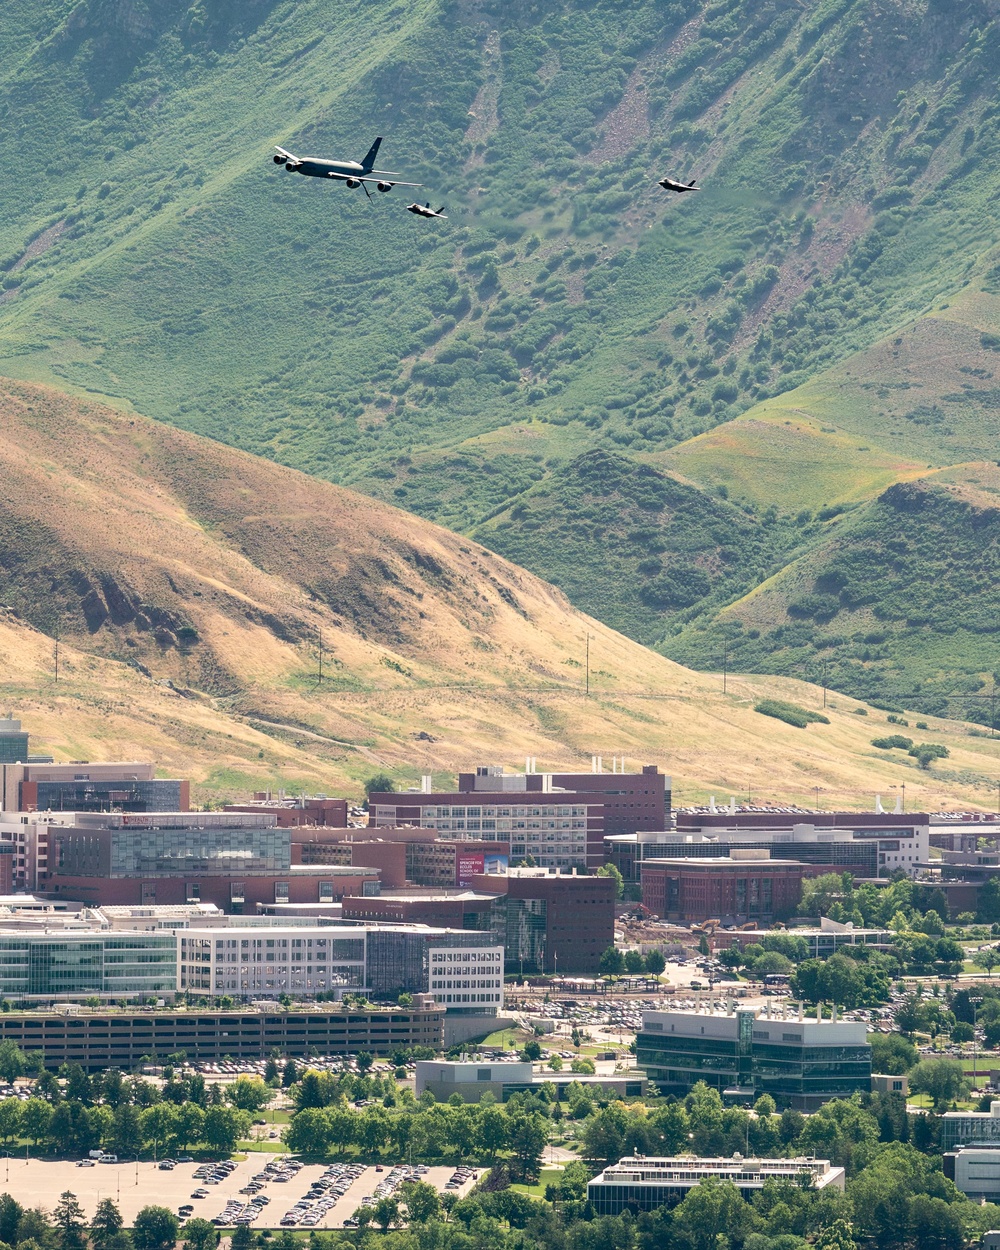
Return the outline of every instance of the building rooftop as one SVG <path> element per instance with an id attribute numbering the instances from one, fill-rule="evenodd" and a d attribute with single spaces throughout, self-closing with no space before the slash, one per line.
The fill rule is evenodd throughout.
<path id="1" fill-rule="evenodd" d="M 831 1183 L 839 1183 L 845 1169 L 832 1166 L 830 1161 L 808 1157 L 778 1158 L 746 1158 L 738 1153 L 730 1158 L 682 1156 L 664 1157 L 650 1157 L 636 1154 L 624 1157 L 616 1164 L 609 1166 L 589 1184 L 620 1184 L 624 1182 L 695 1182 L 712 1177 L 750 1181 L 763 1177 L 793 1179 L 810 1172 L 815 1188 L 822 1188 Z"/>

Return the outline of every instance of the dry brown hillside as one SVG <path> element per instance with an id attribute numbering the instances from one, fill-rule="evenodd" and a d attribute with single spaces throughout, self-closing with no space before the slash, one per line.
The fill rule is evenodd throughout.
<path id="1" fill-rule="evenodd" d="M 885 714 L 856 715 L 856 702 L 836 695 L 829 724 L 799 730 L 753 712 L 752 700 L 764 692 L 817 706 L 822 695 L 813 687 L 781 678 L 720 679 L 687 671 L 572 609 L 558 590 L 469 541 L 391 507 L 167 426 L 19 383 L 4 382 L 0 391 L 0 698 L 21 712 L 30 731 L 61 758 L 156 757 L 166 774 L 191 774 L 208 800 L 266 785 L 358 793 L 360 779 L 385 768 L 408 781 L 429 770 L 440 778 L 482 760 L 516 764 L 531 753 L 542 767 L 587 766 L 592 753 L 658 763 L 675 776 L 678 798 L 751 792 L 754 797 L 863 806 L 905 784 L 908 805 L 988 805 L 999 773 L 996 745 L 953 722 L 932 721 L 930 731 L 952 754 L 925 774 L 898 751 L 890 759 L 869 745 Z M 591 663 L 589 698 L 584 667 L 588 633 Z M 54 638 L 59 635 L 60 679 L 54 677 Z"/>

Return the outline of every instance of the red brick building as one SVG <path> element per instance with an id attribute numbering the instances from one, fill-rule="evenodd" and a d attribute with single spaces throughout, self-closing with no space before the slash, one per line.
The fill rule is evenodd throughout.
<path id="1" fill-rule="evenodd" d="M 370 838 L 365 830 L 326 829 L 309 826 L 293 829 L 291 836 L 291 861 L 293 865 L 315 866 L 326 865 L 370 868 L 378 871 L 383 888 L 394 889 L 403 887 L 407 880 L 407 848 L 404 843 L 385 838 Z"/>
<path id="2" fill-rule="evenodd" d="M 498 894 L 467 890 L 453 890 L 447 891 L 417 888 L 382 894 L 378 896 L 355 896 L 345 897 L 342 904 L 342 919 L 399 923 L 419 923 L 441 928 L 484 930 L 491 928 L 491 914 Z"/>
<path id="3" fill-rule="evenodd" d="M 604 795 L 566 790 L 553 785 L 551 777 L 538 774 L 506 776 L 495 769 L 477 774 L 460 774 L 458 791 L 440 792 L 373 793 L 369 796 L 370 828 L 409 825 L 447 839 L 498 842 L 508 845 L 512 863 L 529 858 L 546 868 L 599 867 L 603 864 Z"/>
<path id="4" fill-rule="evenodd" d="M 473 879 L 472 888 L 478 891 L 506 894 L 506 906 L 502 911 L 505 928 L 502 938 L 506 951 L 506 966 L 509 973 L 543 973 L 593 975 L 599 971 L 600 956 L 614 941 L 614 919 L 617 883 L 613 878 L 536 869 L 514 869 L 505 877 L 482 876 Z"/>
<path id="5" fill-rule="evenodd" d="M 656 916 L 675 923 L 698 923 L 714 918 L 740 921 L 781 919 L 791 915 L 801 899 L 803 879 L 829 871 L 829 866 L 763 858 L 727 858 L 708 859 L 656 859 L 643 862 L 641 866 L 642 903 Z"/>

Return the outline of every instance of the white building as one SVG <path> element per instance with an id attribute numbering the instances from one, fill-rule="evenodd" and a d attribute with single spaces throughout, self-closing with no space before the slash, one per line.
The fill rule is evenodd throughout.
<path id="1" fill-rule="evenodd" d="M 1000 1199 L 1000 1149 L 980 1146 L 969 1146 L 943 1154 L 943 1174 L 953 1181 L 959 1190 L 975 1201 L 996 1202 Z"/>
<path id="2" fill-rule="evenodd" d="M 282 994 L 300 995 L 334 991 L 359 991 L 365 988 L 365 931 L 301 926 L 233 927 L 220 928 L 213 926 L 206 928 L 192 927 L 178 931 L 178 989 L 196 995 L 230 994 L 237 997 L 274 998 Z"/>
<path id="3" fill-rule="evenodd" d="M 692 1188 L 703 1180 L 711 1178 L 732 1182 L 746 1200 L 760 1190 L 768 1180 L 781 1180 L 799 1184 L 806 1182 L 814 1191 L 831 1187 L 843 1191 L 845 1187 L 845 1170 L 832 1166 L 829 1161 L 810 1158 L 745 1158 L 738 1154 L 731 1158 L 649 1157 L 638 1155 L 622 1158 L 619 1163 L 607 1168 L 588 1183 L 587 1197 L 598 1215 L 619 1215 L 626 1207 L 646 1211 L 679 1203 Z"/>
<path id="4" fill-rule="evenodd" d="M 197 995 L 227 994 L 258 999 L 275 998 L 282 994 L 303 995 L 368 991 L 381 997 L 403 992 L 432 994 L 451 1014 L 496 1015 L 503 1007 L 504 952 L 489 932 L 441 929 L 420 925 L 360 925 L 260 924 L 250 925 L 190 927 L 177 931 L 178 989 Z"/>

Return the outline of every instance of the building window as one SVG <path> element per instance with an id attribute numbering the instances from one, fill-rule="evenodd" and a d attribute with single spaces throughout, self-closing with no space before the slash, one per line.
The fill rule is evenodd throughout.
<path id="1" fill-rule="evenodd" d="M 276 881 L 274 887 L 274 903 L 289 902 L 289 882 Z"/>

